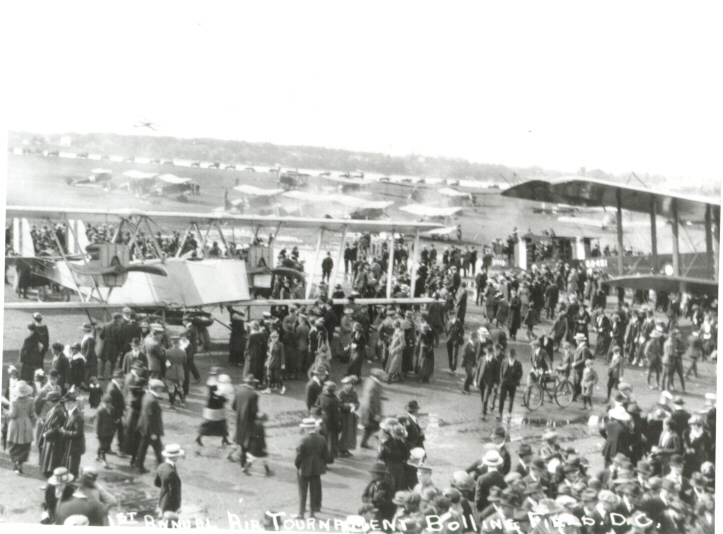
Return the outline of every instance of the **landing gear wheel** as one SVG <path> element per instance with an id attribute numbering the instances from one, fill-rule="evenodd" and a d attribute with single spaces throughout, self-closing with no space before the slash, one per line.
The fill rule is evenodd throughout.
<path id="1" fill-rule="evenodd" d="M 529 410 L 534 411 L 538 409 L 542 405 L 543 399 L 543 392 L 541 386 L 538 384 L 530 384 L 526 389 L 523 395 L 523 402 Z"/>
<path id="2" fill-rule="evenodd" d="M 37 289 L 37 298 L 39 302 L 46 302 L 48 299 L 48 295 L 45 286 L 42 286 Z"/>
<path id="3" fill-rule="evenodd" d="M 554 393 L 555 399 L 557 403 L 561 408 L 565 408 L 569 406 L 572 402 L 574 394 L 574 388 L 572 384 L 569 380 L 561 380 L 555 387 Z"/>

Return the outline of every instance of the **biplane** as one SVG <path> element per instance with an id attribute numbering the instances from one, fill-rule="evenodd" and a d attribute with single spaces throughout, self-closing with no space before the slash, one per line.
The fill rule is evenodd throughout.
<path id="1" fill-rule="evenodd" d="M 375 234 L 386 232 L 390 235 L 414 232 L 418 246 L 419 233 L 440 226 L 433 223 L 411 223 L 395 221 L 361 221 L 337 219 L 282 217 L 212 213 L 148 212 L 133 210 L 106 210 L 7 206 L 7 217 L 14 221 L 13 239 L 19 256 L 6 258 L 7 264 L 18 265 L 21 261 L 31 264 L 39 276 L 79 297 L 80 301 L 30 303 L 5 302 L 5 309 L 113 309 L 126 306 L 137 309 L 179 310 L 230 304 L 249 306 L 289 305 L 296 303 L 309 303 L 314 280 L 321 257 L 321 244 L 326 232 L 341 233 L 341 245 L 335 266 L 343 265 L 344 242 L 348 231 Z M 268 289 L 275 275 L 290 275 L 275 272 L 273 246 L 258 245 L 255 238 L 248 250 L 247 259 L 209 257 L 207 245 L 216 233 L 224 249 L 229 249 L 224 230 L 233 225 L 255 228 L 254 237 L 263 228 L 272 229 L 274 240 L 282 228 L 300 228 L 320 231 L 310 273 L 290 273 L 305 280 L 307 299 L 275 301 L 255 298 L 259 290 Z M 36 257 L 31 244 L 19 242 L 30 240 L 29 221 L 64 222 L 68 229 L 68 244 L 64 247 L 57 238 L 57 256 Z M 185 227 L 177 254 L 171 258 L 165 254 L 156 237 L 161 224 Z M 84 223 L 104 223 L 117 222 L 116 235 L 109 243 L 87 244 Z M 387 283 L 387 299 L 364 299 L 360 304 L 423 303 L 420 299 L 391 299 L 391 275 Z M 143 232 L 149 239 L 152 249 L 149 257 L 131 256 Z M 122 231 L 130 231 L 129 243 L 117 244 L 115 239 Z M 191 253 L 184 246 L 192 235 L 198 245 Z M 336 269 L 330 283 L 336 278 Z"/>
<path id="2" fill-rule="evenodd" d="M 318 205 L 323 205 L 333 209 L 335 204 L 343 209 L 351 211 L 346 214 L 349 218 L 357 220 L 375 220 L 380 218 L 386 216 L 385 210 L 395 203 L 391 201 L 374 201 L 343 194 L 331 193 L 312 193 L 301 191 L 289 191 L 282 194 L 283 198 L 298 202 L 302 205 L 302 213 L 305 206 L 318 211 Z"/>
<path id="3" fill-rule="evenodd" d="M 68 179 L 67 184 L 73 186 L 105 188 L 110 186 L 113 178 L 113 174 L 112 170 L 99 168 L 91 169 L 91 174 L 87 177 L 75 179 Z"/>
<path id="4" fill-rule="evenodd" d="M 449 241 L 460 236 L 460 227 L 453 223 L 453 218 L 458 215 L 462 215 L 463 207 L 446 207 L 432 206 L 417 204 L 410 204 L 399 208 L 401 210 L 411 214 L 417 216 L 419 221 L 441 221 L 445 227 L 425 231 L 420 235 L 424 239 Z"/>
<path id="5" fill-rule="evenodd" d="M 658 192 L 641 187 L 578 176 L 570 176 L 549 180 L 532 180 L 511 187 L 502 192 L 502 196 L 548 203 L 559 203 L 587 208 L 613 208 L 615 215 L 619 251 L 624 250 L 623 237 L 624 227 L 623 210 L 650 214 L 651 258 L 633 257 L 634 264 L 623 254 L 617 255 L 617 276 L 607 281 L 606 285 L 630 288 L 636 290 L 650 290 L 680 293 L 694 291 L 717 296 L 719 267 L 718 262 L 720 231 L 720 198 L 685 195 L 668 192 Z M 678 239 L 680 222 L 689 223 L 704 223 L 706 250 L 703 256 L 703 266 L 699 265 L 699 254 L 693 254 L 686 264 L 680 251 Z M 657 218 L 660 214 L 672 225 L 672 246 L 671 263 L 662 268 L 661 263 L 664 257 L 657 252 Z M 635 266 L 642 264 L 642 259 L 649 259 L 653 268 L 642 274 Z"/>

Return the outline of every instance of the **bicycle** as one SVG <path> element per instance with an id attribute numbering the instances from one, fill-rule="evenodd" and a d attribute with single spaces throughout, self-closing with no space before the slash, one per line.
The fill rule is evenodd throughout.
<path id="1" fill-rule="evenodd" d="M 555 369 L 555 377 L 549 372 L 544 372 L 541 376 L 532 375 L 536 377 L 526 388 L 523 394 L 523 403 L 531 412 L 536 410 L 544 403 L 544 394 L 546 393 L 551 403 L 554 399 L 559 407 L 565 408 L 571 404 L 574 394 L 574 388 L 572 383 L 563 373 L 561 369 Z M 550 391 L 547 384 L 554 381 L 554 388 Z"/>

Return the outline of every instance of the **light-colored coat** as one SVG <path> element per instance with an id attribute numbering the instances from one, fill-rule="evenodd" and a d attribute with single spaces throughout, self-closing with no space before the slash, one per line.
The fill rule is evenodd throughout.
<path id="1" fill-rule="evenodd" d="M 9 422 L 7 439 L 9 443 L 22 444 L 31 443 L 33 440 L 35 420 L 34 401 L 30 396 L 19 397 L 10 404 L 10 409 L 7 415 Z"/>
<path id="2" fill-rule="evenodd" d="M 375 421 L 377 422 L 381 421 L 382 415 L 381 396 L 382 384 L 373 378 L 369 376 L 364 382 L 362 392 L 362 396 L 360 404 L 360 415 L 361 423 L 365 426 L 373 425 Z"/>

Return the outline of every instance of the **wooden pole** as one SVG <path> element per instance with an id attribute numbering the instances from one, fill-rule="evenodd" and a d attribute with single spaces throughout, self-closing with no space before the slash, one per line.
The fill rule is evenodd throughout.
<path id="1" fill-rule="evenodd" d="M 414 248 L 412 264 L 412 274 L 410 286 L 410 296 L 413 297 L 415 296 L 414 292 L 415 292 L 417 272 L 418 271 L 419 257 L 420 233 L 419 228 L 417 228 L 415 233 Z"/>
<path id="2" fill-rule="evenodd" d="M 717 218 L 713 212 L 712 217 L 712 226 L 713 248 L 714 270 L 714 274 L 715 280 L 718 280 L 719 274 L 719 252 L 720 230 L 720 224 L 719 215 Z"/>
<path id="3" fill-rule="evenodd" d="M 712 223 L 711 205 L 707 203 L 705 214 L 705 225 L 706 259 L 706 272 L 709 278 L 713 278 L 715 275 L 714 260 L 713 254 Z"/>
<path id="4" fill-rule="evenodd" d="M 657 273 L 659 269 L 659 264 L 657 248 L 657 238 L 656 215 L 656 207 L 654 195 L 650 195 L 650 215 L 651 237 L 651 248 L 654 272 Z"/>
<path id="5" fill-rule="evenodd" d="M 389 251 L 387 279 L 386 294 L 387 298 L 391 298 L 392 290 L 392 283 L 394 264 L 394 235 L 393 230 L 390 235 L 389 245 L 390 249 Z"/>
<path id="6" fill-rule="evenodd" d="M 330 294 L 333 294 L 334 288 L 336 283 L 337 275 L 343 263 L 343 259 L 344 249 L 348 227 L 345 225 L 343 229 L 339 250 L 331 277 L 330 284 Z"/>
<path id="7" fill-rule="evenodd" d="M 672 242 L 673 270 L 675 276 L 680 276 L 680 266 L 679 243 L 678 237 L 679 231 L 678 219 L 677 202 L 675 198 L 671 198 L 672 226 Z"/>
<path id="8" fill-rule="evenodd" d="M 616 189 L 617 211 L 617 229 L 618 251 L 618 276 L 624 276 L 624 256 L 623 233 L 622 201 L 622 189 Z"/>
<path id="9" fill-rule="evenodd" d="M 311 270 L 308 278 L 306 292 L 306 298 L 309 299 L 311 294 L 311 290 L 314 278 L 317 268 L 317 264 L 319 263 L 319 259 L 323 237 L 324 235 L 324 229 L 322 228 L 320 232 L 316 250 L 314 256 L 314 260 L 311 266 Z"/>

